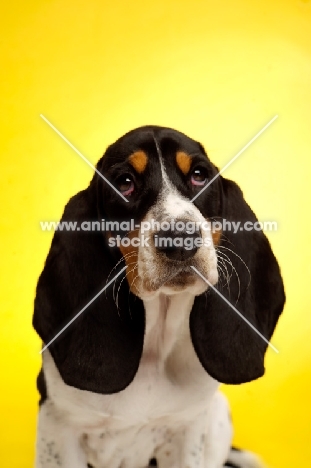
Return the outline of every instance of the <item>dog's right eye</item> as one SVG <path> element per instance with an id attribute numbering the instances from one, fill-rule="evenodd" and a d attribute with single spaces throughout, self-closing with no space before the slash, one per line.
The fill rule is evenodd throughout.
<path id="1" fill-rule="evenodd" d="M 206 183 L 207 179 L 207 174 L 206 169 L 202 168 L 196 168 L 192 173 L 190 178 L 192 186 L 202 186 Z"/>
<path id="2" fill-rule="evenodd" d="M 135 186 L 132 176 L 129 174 L 124 174 L 117 179 L 116 184 L 117 187 L 120 192 L 125 196 L 129 196 L 134 192 Z"/>

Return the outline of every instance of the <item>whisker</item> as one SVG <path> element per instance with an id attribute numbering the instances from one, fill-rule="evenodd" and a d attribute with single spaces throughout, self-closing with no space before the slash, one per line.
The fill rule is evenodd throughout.
<path id="1" fill-rule="evenodd" d="M 231 279 L 232 274 L 229 274 L 229 272 L 223 257 L 221 257 L 217 252 L 217 264 L 221 264 L 226 271 L 226 276 L 224 276 L 227 281 L 227 283 L 228 285 Z"/>
<path id="2" fill-rule="evenodd" d="M 241 287 L 240 278 L 237 271 L 232 262 L 229 256 L 223 252 L 219 252 L 222 256 L 222 260 L 227 263 L 231 266 L 232 272 L 234 272 L 237 278 L 239 290 L 238 294 L 238 298 L 237 297 L 236 303 L 237 305 L 238 300 L 239 300 L 241 291 Z M 231 280 L 232 274 L 232 273 L 231 273 L 230 278 Z"/>
<path id="3" fill-rule="evenodd" d="M 138 268 L 137 264 L 136 263 L 137 262 L 132 262 L 134 263 L 135 263 L 135 264 L 134 268 L 133 268 L 128 272 L 126 272 L 126 274 L 122 279 L 119 285 L 116 296 L 116 301 L 115 301 L 117 308 L 118 312 L 119 311 L 118 300 L 119 293 L 122 283 L 127 276 L 127 274 L 132 272 L 135 271 L 136 268 Z M 119 312 L 118 313 L 119 315 Z"/>
<path id="4" fill-rule="evenodd" d="M 222 259 L 229 264 L 231 266 L 232 270 L 235 274 L 237 278 L 238 284 L 238 296 L 235 303 L 236 305 L 240 297 L 241 290 L 240 279 L 236 269 L 233 265 L 231 261 L 224 258 Z"/>
<path id="5" fill-rule="evenodd" d="M 112 273 L 117 266 L 123 261 L 136 253 L 135 251 L 131 251 L 129 252 L 123 256 L 122 257 L 111 270 L 107 278 L 107 282 L 109 278 Z"/>
<path id="6" fill-rule="evenodd" d="M 229 260 L 228 261 L 227 263 L 229 263 L 232 267 L 232 263 L 230 257 L 223 252 L 217 252 L 217 254 L 219 257 L 224 263 L 225 265 L 225 259 Z M 232 271 L 231 271 L 230 275 L 228 271 L 229 279 L 230 281 L 232 276 Z"/>
<path id="7" fill-rule="evenodd" d="M 129 312 L 131 318 L 132 320 L 132 315 L 130 306 L 129 301 L 129 299 L 131 291 L 131 287 L 134 283 L 137 277 L 138 279 L 139 275 L 138 273 L 133 279 L 130 285 L 128 294 L 128 298 Z M 135 286 L 139 293 L 141 293 L 141 291 L 138 285 Z M 136 267 L 138 271 L 138 264 Z M 135 294 L 135 298 L 137 297 Z"/>
<path id="8" fill-rule="evenodd" d="M 115 291 L 116 283 L 114 283 L 112 291 L 112 294 L 115 301 Z M 131 266 L 132 265 L 136 264 L 136 262 L 129 262 L 128 264 L 127 262 L 127 267 Z M 125 276 L 124 275 L 123 280 L 124 278 L 126 275 L 127 270 L 125 270 Z"/>
<path id="9" fill-rule="evenodd" d="M 248 290 L 251 280 L 251 275 L 250 270 L 243 259 L 235 252 L 231 249 L 227 247 L 223 246 L 218 246 L 217 249 L 223 249 L 227 250 L 231 252 L 237 257 L 238 257 L 243 264 L 247 270 L 249 275 L 249 281 L 247 287 Z M 222 253 L 224 254 L 223 251 Z"/>
<path id="10" fill-rule="evenodd" d="M 223 287 L 222 278 L 223 277 L 226 281 L 227 279 L 227 278 L 224 272 L 223 264 L 218 261 L 217 262 L 217 269 L 219 269 L 219 273 L 218 282 L 220 281 L 221 286 Z"/>
<path id="11" fill-rule="evenodd" d="M 134 255 L 134 251 L 132 251 L 123 256 L 122 257 L 115 265 L 111 270 L 107 278 L 106 283 L 106 285 L 111 275 L 116 268 L 120 263 L 124 261 L 124 259 L 130 258 L 131 255 Z M 107 299 L 107 291 L 105 291 L 105 296 Z"/>
<path id="12" fill-rule="evenodd" d="M 225 278 L 227 282 L 226 284 L 228 291 L 229 295 L 229 299 L 231 296 L 230 281 L 232 276 L 232 272 L 229 272 L 225 261 L 222 257 L 221 259 L 221 263 L 223 267 L 226 271 L 227 275 L 226 274 Z"/>

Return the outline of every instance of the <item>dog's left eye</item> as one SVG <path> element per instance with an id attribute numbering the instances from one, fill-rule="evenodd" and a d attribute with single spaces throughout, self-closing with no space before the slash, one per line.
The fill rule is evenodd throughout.
<path id="1" fill-rule="evenodd" d="M 206 183 L 207 179 L 207 175 L 206 170 L 199 168 L 197 168 L 192 172 L 190 180 L 191 180 L 191 184 L 195 186 L 202 186 Z"/>
<path id="2" fill-rule="evenodd" d="M 118 189 L 124 196 L 128 196 L 134 191 L 135 187 L 133 179 L 131 175 L 127 174 L 121 176 L 117 179 L 116 184 Z"/>

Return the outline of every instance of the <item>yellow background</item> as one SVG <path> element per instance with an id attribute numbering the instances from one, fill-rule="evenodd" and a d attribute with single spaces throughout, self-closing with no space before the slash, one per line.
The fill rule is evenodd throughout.
<path id="1" fill-rule="evenodd" d="M 2 468 L 30 468 L 33 462 L 37 401 L 35 378 L 40 365 L 40 342 L 31 327 L 32 307 L 36 282 L 50 245 L 52 234 L 40 231 L 39 220 L 58 220 L 68 198 L 88 184 L 93 172 L 38 115 L 43 114 L 95 165 L 107 145 L 129 129 L 148 123 L 170 126 L 185 132 L 205 145 L 213 162 L 222 167 L 277 113 L 279 118 L 226 172 L 226 176 L 237 181 L 260 220 L 278 220 L 279 230 L 268 235 L 281 266 L 287 290 L 287 305 L 272 342 L 280 351 L 279 355 L 269 350 L 266 361 L 266 376 L 254 383 L 224 389 L 231 401 L 236 434 L 235 443 L 259 452 L 273 468 L 310 466 L 311 454 L 310 363 L 311 359 L 310 278 L 310 167 L 311 5 L 308 0 L 221 1 L 211 0 L 174 1 L 74 0 L 12 1 L 3 3 L 1 15 L 2 68 L 1 145 L 1 307 L 0 463 Z"/>

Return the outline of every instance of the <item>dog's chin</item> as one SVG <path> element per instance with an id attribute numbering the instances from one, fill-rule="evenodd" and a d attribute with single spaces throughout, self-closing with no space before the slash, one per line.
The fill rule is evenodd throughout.
<path id="1" fill-rule="evenodd" d="M 191 269 L 187 269 L 182 271 L 177 271 L 175 275 L 170 275 L 167 280 L 163 279 L 161 284 L 157 285 L 150 281 L 146 277 L 139 290 L 135 293 L 143 300 L 150 300 L 161 294 L 170 295 L 176 295 L 180 293 L 186 292 L 194 296 L 202 294 L 209 288 L 208 283 L 201 278 Z M 218 280 L 218 273 L 216 269 L 215 271 L 211 271 L 205 275 L 209 282 L 214 285 Z M 151 283 L 153 287 L 150 287 Z"/>

